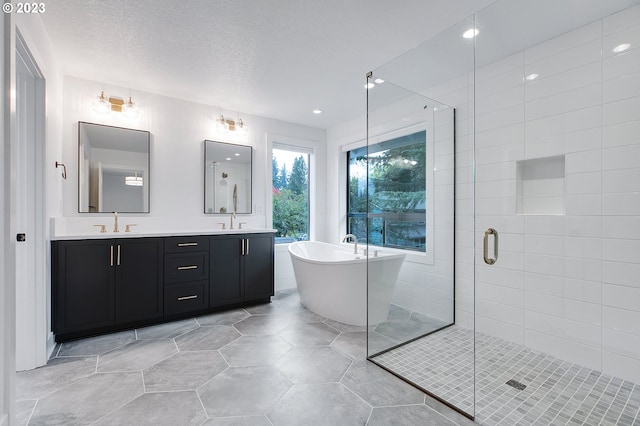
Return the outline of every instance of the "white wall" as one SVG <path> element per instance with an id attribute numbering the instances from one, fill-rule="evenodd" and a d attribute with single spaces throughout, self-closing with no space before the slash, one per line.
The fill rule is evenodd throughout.
<path id="1" fill-rule="evenodd" d="M 267 133 L 285 134 L 289 137 L 317 141 L 320 147 L 326 138 L 323 130 L 240 113 L 249 130 L 246 137 L 234 140 L 231 134 L 219 135 L 215 129 L 215 121 L 221 113 L 234 117 L 237 112 L 224 111 L 217 107 L 194 103 L 127 88 L 104 85 L 100 83 L 69 76 L 64 77 L 64 97 L 63 160 L 67 164 L 69 177 L 63 188 L 63 214 L 70 227 L 72 222 L 83 223 L 112 220 L 110 214 L 83 214 L 77 212 L 77 144 L 77 122 L 82 121 L 151 131 L 150 176 L 150 214 L 123 215 L 123 223 L 127 222 L 127 216 L 135 217 L 140 225 L 139 230 L 144 232 L 144 225 L 153 221 L 147 219 L 167 219 L 166 225 L 184 228 L 186 219 L 195 221 L 196 226 L 217 228 L 221 215 L 204 215 L 204 139 L 252 146 L 254 150 L 253 173 L 253 214 L 241 216 L 253 226 L 270 227 L 271 223 L 266 223 L 267 194 L 270 194 L 271 156 L 267 149 Z M 101 115 L 92 111 L 91 102 L 103 89 L 107 95 L 132 96 L 141 111 L 137 119 L 130 120 L 115 112 L 108 115 Z"/>
<path id="2" fill-rule="evenodd" d="M 588 367 L 640 383 L 640 231 L 640 51 L 640 6 L 636 6 L 525 50 L 505 59 L 477 70 L 475 77 L 476 109 L 476 248 L 476 330 L 504 338 Z M 516 161 L 564 155 L 565 167 L 564 214 L 516 215 L 517 197 Z M 487 266 L 481 261 L 482 234 L 490 226 L 500 231 L 500 259 L 495 266 Z M 612 52 L 613 47 L 624 42 L 632 43 L 629 51 L 617 54 Z M 540 76 L 535 80 L 528 82 L 522 78 L 534 72 Z M 479 39 L 477 49 L 483 48 Z"/>

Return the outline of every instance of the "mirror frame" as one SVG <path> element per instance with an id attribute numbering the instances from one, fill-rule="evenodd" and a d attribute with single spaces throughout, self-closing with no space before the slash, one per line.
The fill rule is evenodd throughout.
<path id="1" fill-rule="evenodd" d="M 147 214 L 150 212 L 151 198 L 150 178 L 151 172 L 151 136 L 150 131 L 122 127 L 88 122 L 82 121 L 78 121 L 77 133 L 78 141 L 78 150 L 77 159 L 78 159 L 77 202 L 78 213 L 90 213 L 94 214 L 99 213 L 111 213 L 111 211 L 85 211 L 81 210 L 80 199 L 81 177 L 81 164 L 82 166 L 81 151 L 82 142 L 81 137 L 81 128 L 82 124 L 130 131 L 139 132 L 146 134 L 147 156 L 147 167 L 148 173 L 146 187 L 147 206 L 146 210 L 136 211 L 128 211 L 122 210 L 117 212 L 126 213 L 136 213 Z"/>
<path id="2" fill-rule="evenodd" d="M 210 144 L 226 145 L 230 147 L 238 147 L 242 149 L 249 149 L 249 185 L 250 191 L 248 203 L 248 211 L 236 212 L 236 214 L 253 214 L 253 159 L 254 151 L 252 146 L 250 145 L 237 144 L 206 139 L 204 142 L 204 149 L 203 180 L 203 210 L 204 214 L 218 215 L 225 214 L 231 214 L 232 212 L 228 211 L 223 213 L 214 211 L 208 213 L 206 204 L 207 198 L 207 147 L 214 148 Z"/>

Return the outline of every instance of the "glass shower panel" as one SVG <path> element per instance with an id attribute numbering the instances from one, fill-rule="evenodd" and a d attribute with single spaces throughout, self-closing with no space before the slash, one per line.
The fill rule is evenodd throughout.
<path id="1" fill-rule="evenodd" d="M 366 224 L 365 238 L 368 257 L 368 359 L 388 370 L 470 417 L 474 416 L 473 211 L 473 172 L 472 168 L 473 136 L 472 104 L 473 42 L 461 36 L 474 23 L 472 16 L 372 72 L 366 82 L 374 84 L 367 90 L 368 134 L 367 145 L 359 157 L 367 166 L 364 183 L 350 182 L 350 189 L 366 196 L 366 214 L 354 219 Z M 404 255 L 393 286 L 379 286 L 380 277 L 396 275 L 394 262 L 383 263 L 381 256 Z M 389 312 L 378 316 L 379 307 L 387 305 Z M 466 207 L 462 215 L 457 214 L 458 204 Z"/>
<path id="2" fill-rule="evenodd" d="M 424 389 L 438 396 L 438 362 L 452 355 L 447 350 L 447 340 L 457 333 L 455 329 L 447 331 L 455 324 L 454 297 L 454 185 L 455 163 L 454 133 L 455 111 L 452 107 L 403 88 L 373 73 L 368 80 L 376 85 L 368 90 L 368 145 L 349 152 L 350 231 L 363 243 L 363 256 L 367 256 L 368 298 L 368 359 Z M 472 351 L 467 351 L 466 368 L 472 368 Z M 471 380 L 473 370 L 468 370 Z"/>

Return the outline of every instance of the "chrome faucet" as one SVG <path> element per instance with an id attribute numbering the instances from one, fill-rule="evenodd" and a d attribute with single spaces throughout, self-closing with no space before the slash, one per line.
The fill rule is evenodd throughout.
<path id="1" fill-rule="evenodd" d="M 348 235 L 345 235 L 342 241 L 344 244 L 344 242 L 348 242 L 349 239 L 352 239 L 354 243 L 354 254 L 358 254 L 357 247 L 357 238 L 355 235 L 351 234 L 346 234 Z"/>
<path id="2" fill-rule="evenodd" d="M 116 211 L 114 211 L 114 225 L 113 232 L 115 233 L 119 232 L 118 223 L 118 212 Z"/>
<path id="3" fill-rule="evenodd" d="M 236 218 L 236 213 L 234 212 L 232 212 L 230 216 L 230 228 L 228 229 L 234 229 L 233 222 L 234 218 Z"/>

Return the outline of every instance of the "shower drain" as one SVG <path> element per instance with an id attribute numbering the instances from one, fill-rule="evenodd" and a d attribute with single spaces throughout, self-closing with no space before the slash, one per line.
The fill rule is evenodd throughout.
<path id="1" fill-rule="evenodd" d="M 512 379 L 508 381 L 507 380 L 506 384 L 518 390 L 522 390 L 526 389 L 527 386 L 515 380 Z"/>

